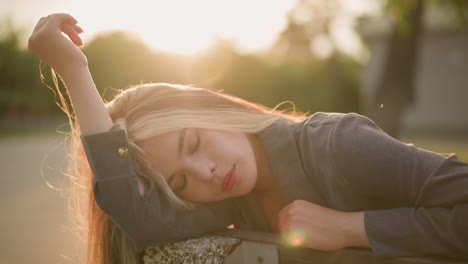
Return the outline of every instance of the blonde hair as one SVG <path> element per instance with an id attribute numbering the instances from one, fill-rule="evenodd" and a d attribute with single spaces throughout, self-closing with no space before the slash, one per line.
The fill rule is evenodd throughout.
<path id="1" fill-rule="evenodd" d="M 193 127 L 249 133 L 256 133 L 262 130 L 280 118 L 289 123 L 302 121 L 307 115 L 302 113 L 288 113 L 263 106 L 236 97 L 212 90 L 187 86 L 159 83 L 161 84 L 144 84 L 132 87 L 121 92 L 111 101 L 106 104 L 109 113 L 115 125 L 119 128 L 125 130 L 129 147 L 143 171 L 151 177 L 159 188 L 179 210 L 188 210 L 196 208 L 197 204 L 182 199 L 173 193 L 164 178 L 149 162 L 143 149 L 138 146 L 138 142 L 159 134 L 186 127 Z M 69 159 L 68 174 L 71 180 L 71 189 L 69 201 L 69 208 L 74 220 L 73 224 L 76 230 L 87 234 L 87 264 L 98 264 L 119 263 L 132 264 L 141 262 L 141 257 L 134 253 L 130 246 L 130 242 L 124 232 L 117 227 L 95 202 L 91 184 L 93 175 L 87 162 L 80 138 L 80 130 L 60 91 L 53 72 L 54 83 L 60 96 L 58 105 L 69 117 L 71 129 L 69 134 L 71 149 Z"/>
<path id="2" fill-rule="evenodd" d="M 144 151 L 138 146 L 138 142 L 160 134 L 183 128 L 192 127 L 248 133 L 257 133 L 277 120 L 281 119 L 291 122 L 302 120 L 303 116 L 295 115 L 289 115 L 225 94 L 211 90 L 178 85 L 164 84 L 146 84 L 131 88 L 121 92 L 116 98 L 106 105 L 110 115 L 115 124 L 126 131 L 127 139 L 131 150 L 135 155 L 140 166 L 156 183 L 177 209 L 195 209 L 198 204 L 181 199 L 173 193 L 163 176 L 150 164 Z"/>

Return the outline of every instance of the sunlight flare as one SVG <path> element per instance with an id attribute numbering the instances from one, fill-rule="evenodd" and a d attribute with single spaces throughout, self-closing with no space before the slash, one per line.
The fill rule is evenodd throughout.
<path id="1" fill-rule="evenodd" d="M 169 1 L 155 0 L 151 1 L 137 0 L 131 2 L 116 2 L 108 0 L 89 3 L 83 3 L 82 7 L 74 6 L 72 12 L 80 21 L 85 23 L 85 42 L 87 37 L 91 38 L 93 34 L 113 30 L 120 30 L 131 31 L 137 35 L 153 49 L 188 55 L 201 51 L 210 47 L 216 38 L 221 38 L 233 41 L 239 49 L 252 51 L 264 49 L 272 43 L 277 34 L 284 26 L 286 22 L 284 16 L 285 11 L 293 5 L 293 0 L 271 2 L 266 0 L 256 1 L 241 0 L 233 1 L 201 0 L 197 1 L 189 0 L 173 0 Z M 102 10 L 110 10 L 106 14 L 102 17 Z M 89 6 L 94 6 L 90 11 Z"/>
<path id="2" fill-rule="evenodd" d="M 297 247 L 302 245 L 305 239 L 305 233 L 303 230 L 299 229 L 296 228 L 289 231 L 284 235 L 284 239 L 285 239 L 287 245 L 290 246 Z"/>

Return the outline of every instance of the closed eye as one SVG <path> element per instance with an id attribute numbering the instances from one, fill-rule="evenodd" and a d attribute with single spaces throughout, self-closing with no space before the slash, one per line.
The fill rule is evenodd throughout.
<path id="1" fill-rule="evenodd" d="M 193 153 L 197 150 L 200 144 L 200 138 L 199 131 L 197 128 L 197 141 L 195 146 L 192 152 Z"/>
<path id="2" fill-rule="evenodd" d="M 200 138 L 199 131 L 197 128 L 197 140 L 193 150 L 192 149 L 192 153 L 195 153 L 198 149 L 200 145 Z M 174 192 L 179 193 L 184 190 L 187 185 L 187 179 L 186 175 L 183 176 L 184 182 L 183 180 L 183 185 Z"/>

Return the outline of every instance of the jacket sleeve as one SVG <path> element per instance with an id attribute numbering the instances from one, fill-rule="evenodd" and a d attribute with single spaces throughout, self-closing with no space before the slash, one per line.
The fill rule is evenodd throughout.
<path id="1" fill-rule="evenodd" d="M 148 176 L 142 172 L 130 151 L 126 151 L 128 147 L 124 130 L 115 127 L 107 132 L 86 135 L 82 135 L 81 138 L 87 158 L 94 176 L 92 186 L 96 202 L 111 219 L 118 226 L 126 233 L 131 242 L 134 252 L 140 252 L 148 246 L 155 246 L 186 239 L 222 230 L 232 222 L 232 201 L 228 200 L 203 204 L 195 210 L 189 211 L 176 210 Z M 137 177 L 143 177 L 150 182 L 150 187 L 143 194 L 139 190 Z"/>
<path id="2" fill-rule="evenodd" d="M 403 143 L 387 135 L 368 118 L 355 114 L 347 114 L 339 121 L 332 136 L 337 165 L 348 185 L 358 195 L 371 202 L 365 213 L 365 227 L 374 255 L 387 256 L 438 256 L 468 259 L 468 164 L 457 159 L 456 155 L 443 155 L 417 148 L 410 144 Z"/>

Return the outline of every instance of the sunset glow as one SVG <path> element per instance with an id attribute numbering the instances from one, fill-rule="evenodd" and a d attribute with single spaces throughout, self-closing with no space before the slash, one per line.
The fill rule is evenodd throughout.
<path id="1" fill-rule="evenodd" d="M 161 1 L 140 1 L 133 1 L 129 4 L 117 4 L 113 1 L 93 1 L 92 5 L 94 10 L 89 10 L 90 5 L 82 4 L 72 12 L 88 31 L 84 39 L 90 38 L 95 32 L 113 30 L 126 30 L 134 32 L 153 48 L 157 50 L 169 51 L 184 54 L 190 54 L 207 48 L 217 36 L 235 41 L 241 49 L 248 49 L 253 50 L 263 48 L 273 41 L 276 33 L 284 26 L 284 12 L 293 4 L 293 0 L 281 1 L 250 1 L 246 0 L 230 1 L 202 0 L 195 1 L 183 0 Z M 105 19 L 95 10 L 105 10 L 110 8 L 113 12 L 105 12 Z M 259 10 L 268 10 L 268 12 L 259 12 Z"/>
<path id="2" fill-rule="evenodd" d="M 68 0 L 64 1 L 54 0 L 43 0 L 41 4 L 31 8 L 36 3 L 31 0 L 16 1 L 12 0 L 5 0 L 0 15 L 5 17 L 10 16 L 17 26 L 23 28 L 25 32 L 30 32 L 40 17 L 53 13 L 68 13 L 76 17 L 85 32 L 81 35 L 86 45 L 95 35 L 103 32 L 117 30 L 129 31 L 140 38 L 155 50 L 167 51 L 182 54 L 192 54 L 207 48 L 212 44 L 214 39 L 219 38 L 231 40 L 240 52 L 255 52 L 267 50 L 274 42 L 286 24 L 285 16 L 297 0 L 270 1 L 266 0 L 251 1 L 247 0 L 228 1 L 224 0 L 151 0 L 117 1 L 103 0 L 99 1 L 89 0 Z M 352 19 L 358 14 L 375 12 L 377 4 L 371 0 L 340 0 L 343 10 L 339 10 L 339 17 L 332 26 L 331 33 L 336 41 L 339 48 L 350 54 L 360 52 L 362 47 L 352 27 Z M 329 54 L 329 45 L 325 39 L 317 39 L 310 48 L 320 54 Z"/>

